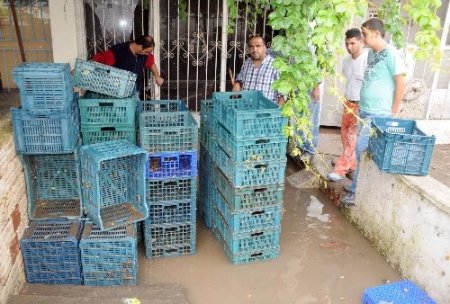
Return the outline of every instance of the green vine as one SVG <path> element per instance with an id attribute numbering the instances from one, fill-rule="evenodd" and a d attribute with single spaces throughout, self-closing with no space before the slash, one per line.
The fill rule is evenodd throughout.
<path id="1" fill-rule="evenodd" d="M 385 24 L 385 30 L 389 33 L 394 44 L 398 48 L 403 48 L 405 45 L 405 36 L 402 28 L 406 25 L 407 21 L 404 17 L 401 16 L 401 7 L 400 3 L 396 0 L 385 0 L 381 5 L 378 12 L 379 18 L 382 19 Z"/>

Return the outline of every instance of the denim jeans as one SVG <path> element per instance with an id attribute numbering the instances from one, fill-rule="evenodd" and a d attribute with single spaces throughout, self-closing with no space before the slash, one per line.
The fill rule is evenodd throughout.
<path id="1" fill-rule="evenodd" d="M 321 105 L 320 101 L 310 100 L 309 105 L 308 103 L 308 108 L 310 112 L 310 118 L 311 124 L 310 131 L 313 139 L 308 139 L 304 133 L 299 130 L 298 134 L 301 138 L 303 142 L 299 147 L 299 148 L 308 153 L 312 154 L 316 154 L 316 149 L 318 145 L 319 139 L 320 115 L 321 109 Z"/>
<path id="2" fill-rule="evenodd" d="M 369 141 L 372 121 L 374 117 L 391 117 L 387 115 L 380 115 L 374 114 L 364 111 L 360 109 L 359 112 L 359 116 L 361 120 L 359 123 L 359 130 L 358 137 L 355 149 L 356 159 L 356 166 L 352 181 L 351 188 L 351 193 L 355 193 L 356 191 L 358 175 L 359 175 L 360 161 L 362 153 L 368 148 Z"/>

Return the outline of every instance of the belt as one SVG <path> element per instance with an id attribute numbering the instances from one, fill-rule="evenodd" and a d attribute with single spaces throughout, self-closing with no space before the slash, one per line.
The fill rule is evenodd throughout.
<path id="1" fill-rule="evenodd" d="M 359 102 L 357 101 L 355 101 L 347 99 L 346 100 L 351 103 L 355 103 L 355 104 Z"/>

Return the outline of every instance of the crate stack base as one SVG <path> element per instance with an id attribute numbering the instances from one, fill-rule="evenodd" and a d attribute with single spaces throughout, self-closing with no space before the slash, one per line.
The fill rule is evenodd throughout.
<path id="1" fill-rule="evenodd" d="M 100 228 L 92 223 L 86 223 L 80 242 L 81 262 L 83 269 L 84 285 L 101 286 L 132 285 L 136 285 L 138 266 L 138 258 L 136 228 L 134 224 L 119 227 L 106 231 L 101 231 Z"/>
<path id="2" fill-rule="evenodd" d="M 230 261 L 235 264 L 240 264 L 276 258 L 279 254 L 279 241 L 282 213 L 282 201 L 284 186 L 284 171 L 286 164 L 286 149 L 287 139 L 282 135 L 282 130 L 287 121 L 281 114 L 279 107 L 254 90 L 234 93 L 214 93 L 212 107 L 202 124 L 210 126 L 200 137 L 204 140 L 205 150 L 212 158 L 211 164 L 203 161 L 201 165 L 209 165 L 209 168 L 201 168 L 201 172 L 206 172 L 204 186 L 212 185 L 212 190 L 202 189 L 210 196 L 210 204 L 206 201 L 204 205 L 211 208 L 211 224 L 214 235 L 221 242 Z"/>
<path id="3" fill-rule="evenodd" d="M 182 100 L 154 100 L 141 102 L 139 109 L 139 143 L 148 153 L 148 158 L 146 170 L 147 202 L 149 210 L 149 217 L 144 222 L 144 237 L 146 257 L 150 258 L 176 256 L 195 253 L 196 249 L 197 154 L 198 136 L 198 128 L 194 119 Z"/>
<path id="4" fill-rule="evenodd" d="M 28 283 L 61 284 L 74 284 L 78 285 L 82 283 L 79 244 L 82 226 L 80 221 L 60 221 L 56 222 L 44 221 L 38 222 L 31 222 L 24 234 L 20 242 L 24 263 L 25 274 Z"/>

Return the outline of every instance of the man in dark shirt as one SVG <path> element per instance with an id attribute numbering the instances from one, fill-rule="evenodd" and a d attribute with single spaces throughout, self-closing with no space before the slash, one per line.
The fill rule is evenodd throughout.
<path id="1" fill-rule="evenodd" d="M 115 45 L 106 51 L 95 54 L 92 58 L 94 61 L 121 69 L 129 71 L 137 74 L 136 87 L 137 91 L 141 91 L 143 89 L 144 69 L 149 69 L 154 76 L 156 84 L 159 86 L 163 84 L 164 80 L 159 73 L 156 65 L 154 62 L 154 57 L 152 53 L 155 45 L 152 37 L 147 35 L 143 35 L 132 41 L 127 42 Z"/>

